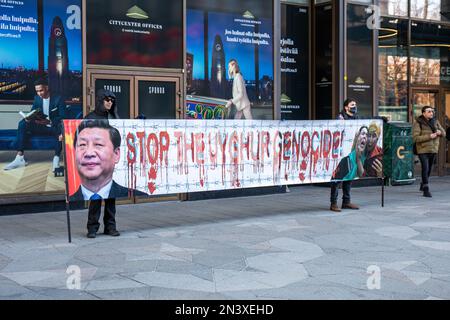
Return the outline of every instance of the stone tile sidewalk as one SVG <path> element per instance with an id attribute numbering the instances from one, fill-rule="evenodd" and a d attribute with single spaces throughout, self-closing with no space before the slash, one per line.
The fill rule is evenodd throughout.
<path id="1" fill-rule="evenodd" d="M 32 214 L 0 217 L 0 299 L 450 299 L 450 177 L 433 178 L 431 182 L 433 198 L 422 197 L 417 185 L 387 187 L 384 209 L 380 202 L 380 187 L 353 188 L 353 201 L 361 206 L 361 210 L 345 210 L 339 214 L 329 212 L 329 188 L 310 186 L 290 187 L 291 193 L 246 197 L 185 202 L 165 202 L 118 206 L 117 219 L 121 237 L 99 236 L 95 239 L 85 239 L 87 210 L 71 212 L 73 243 L 67 243 L 66 212 Z"/>

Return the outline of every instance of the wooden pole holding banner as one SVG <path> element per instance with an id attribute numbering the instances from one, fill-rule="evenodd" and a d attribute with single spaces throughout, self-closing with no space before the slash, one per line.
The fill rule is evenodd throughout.
<path id="1" fill-rule="evenodd" d="M 385 183 L 385 179 L 384 174 L 382 178 L 381 177 L 382 184 L 381 199 L 381 206 L 384 207 L 384 199 Z"/>
<path id="2" fill-rule="evenodd" d="M 67 220 L 68 236 L 68 242 L 71 243 L 71 233 L 70 212 L 70 206 L 68 192 L 69 192 L 68 181 L 67 159 L 67 155 L 65 152 L 64 155 L 64 169 L 65 181 L 66 189 L 65 193 L 66 209 Z M 65 150 L 65 136 L 64 125 L 62 125 L 62 135 L 63 139 L 62 139 L 61 143 L 63 143 L 63 150 Z"/>

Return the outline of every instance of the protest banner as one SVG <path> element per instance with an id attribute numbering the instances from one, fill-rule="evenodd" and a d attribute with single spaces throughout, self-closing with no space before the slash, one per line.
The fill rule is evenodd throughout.
<path id="1" fill-rule="evenodd" d="M 357 120 L 353 121 L 331 120 L 310 121 L 214 120 L 108 120 L 64 120 L 66 158 L 68 185 L 67 194 L 70 200 L 88 200 L 87 195 L 98 192 L 102 187 L 109 187 L 109 197 L 124 197 L 136 194 L 156 195 L 282 185 L 330 182 L 334 180 L 349 180 L 382 176 L 382 120 Z"/>

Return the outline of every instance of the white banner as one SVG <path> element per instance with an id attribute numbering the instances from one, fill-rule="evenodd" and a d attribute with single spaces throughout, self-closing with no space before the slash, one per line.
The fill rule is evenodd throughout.
<path id="1" fill-rule="evenodd" d="M 381 176 L 382 166 L 382 120 L 350 120 L 298 121 L 230 120 L 109 120 L 109 124 L 120 132 L 121 140 L 116 161 L 113 165 L 113 180 L 119 185 L 153 195 L 295 184 L 328 182 L 332 180 L 351 180 L 371 176 Z M 79 141 L 71 151 L 66 147 L 69 156 L 74 160 L 72 167 L 68 162 L 68 175 L 78 175 L 83 168 L 79 163 L 83 159 L 78 150 Z M 86 166 L 93 170 L 96 161 L 92 160 Z M 74 193 L 79 185 L 72 185 L 70 194 Z M 88 159 L 95 159 L 95 152 L 91 152 Z M 79 120 L 65 121 L 65 127 L 69 126 L 70 122 Z M 88 129 L 95 130 L 95 125 L 89 125 Z M 70 132 L 66 129 L 66 142 Z M 82 130 L 76 134 L 82 137 Z M 84 179 L 80 173 L 81 183 Z M 92 131 L 86 139 L 93 135 Z"/>

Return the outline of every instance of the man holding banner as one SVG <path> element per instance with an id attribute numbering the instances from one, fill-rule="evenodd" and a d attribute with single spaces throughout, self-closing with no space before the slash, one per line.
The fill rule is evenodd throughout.
<path id="1" fill-rule="evenodd" d="M 342 209 L 349 209 L 358 210 L 360 207 L 350 202 L 351 194 L 350 196 L 352 180 L 345 180 L 341 182 L 339 181 L 334 182 L 333 180 L 331 183 L 331 191 L 330 200 L 331 204 L 330 206 L 330 210 L 336 212 L 341 212 L 337 204 L 338 192 L 339 185 L 342 184 L 343 195 L 342 202 Z M 344 101 L 344 106 L 342 111 L 338 115 L 337 119 L 344 120 L 354 120 L 358 119 L 356 101 L 353 99 L 349 98 Z"/>
<path id="2" fill-rule="evenodd" d="M 115 96 L 112 92 L 101 89 L 97 94 L 96 107 L 94 111 L 86 116 L 84 121 L 80 123 L 74 138 L 75 158 L 76 165 L 81 184 L 77 192 L 70 197 L 70 201 L 90 200 L 87 227 L 88 231 L 87 238 L 95 238 L 100 225 L 98 221 L 100 217 L 102 200 L 105 200 L 104 221 L 104 233 L 113 236 L 119 236 L 120 234 L 116 227 L 115 215 L 116 213 L 115 198 L 128 197 L 130 193 L 129 189 L 118 184 L 113 180 L 113 176 L 115 165 L 120 161 L 120 151 L 121 139 L 120 132 L 115 128 L 110 125 L 107 118 L 117 118 L 117 113 L 115 109 Z M 139 192 L 139 195 L 145 193 Z"/>
<path id="3" fill-rule="evenodd" d="M 81 184 L 77 192 L 70 197 L 70 201 L 85 200 L 90 200 L 87 228 L 89 238 L 95 238 L 97 232 L 100 226 L 98 221 L 100 216 L 102 199 L 105 199 L 104 221 L 105 233 L 114 236 L 120 235 L 116 228 L 115 215 L 116 211 L 115 204 L 115 197 L 128 197 L 128 189 L 115 183 L 112 178 L 115 165 L 120 160 L 120 144 L 121 138 L 118 130 L 110 126 L 106 120 L 86 120 L 81 123 L 75 136 L 74 143 L 76 164 L 81 182 Z"/>

